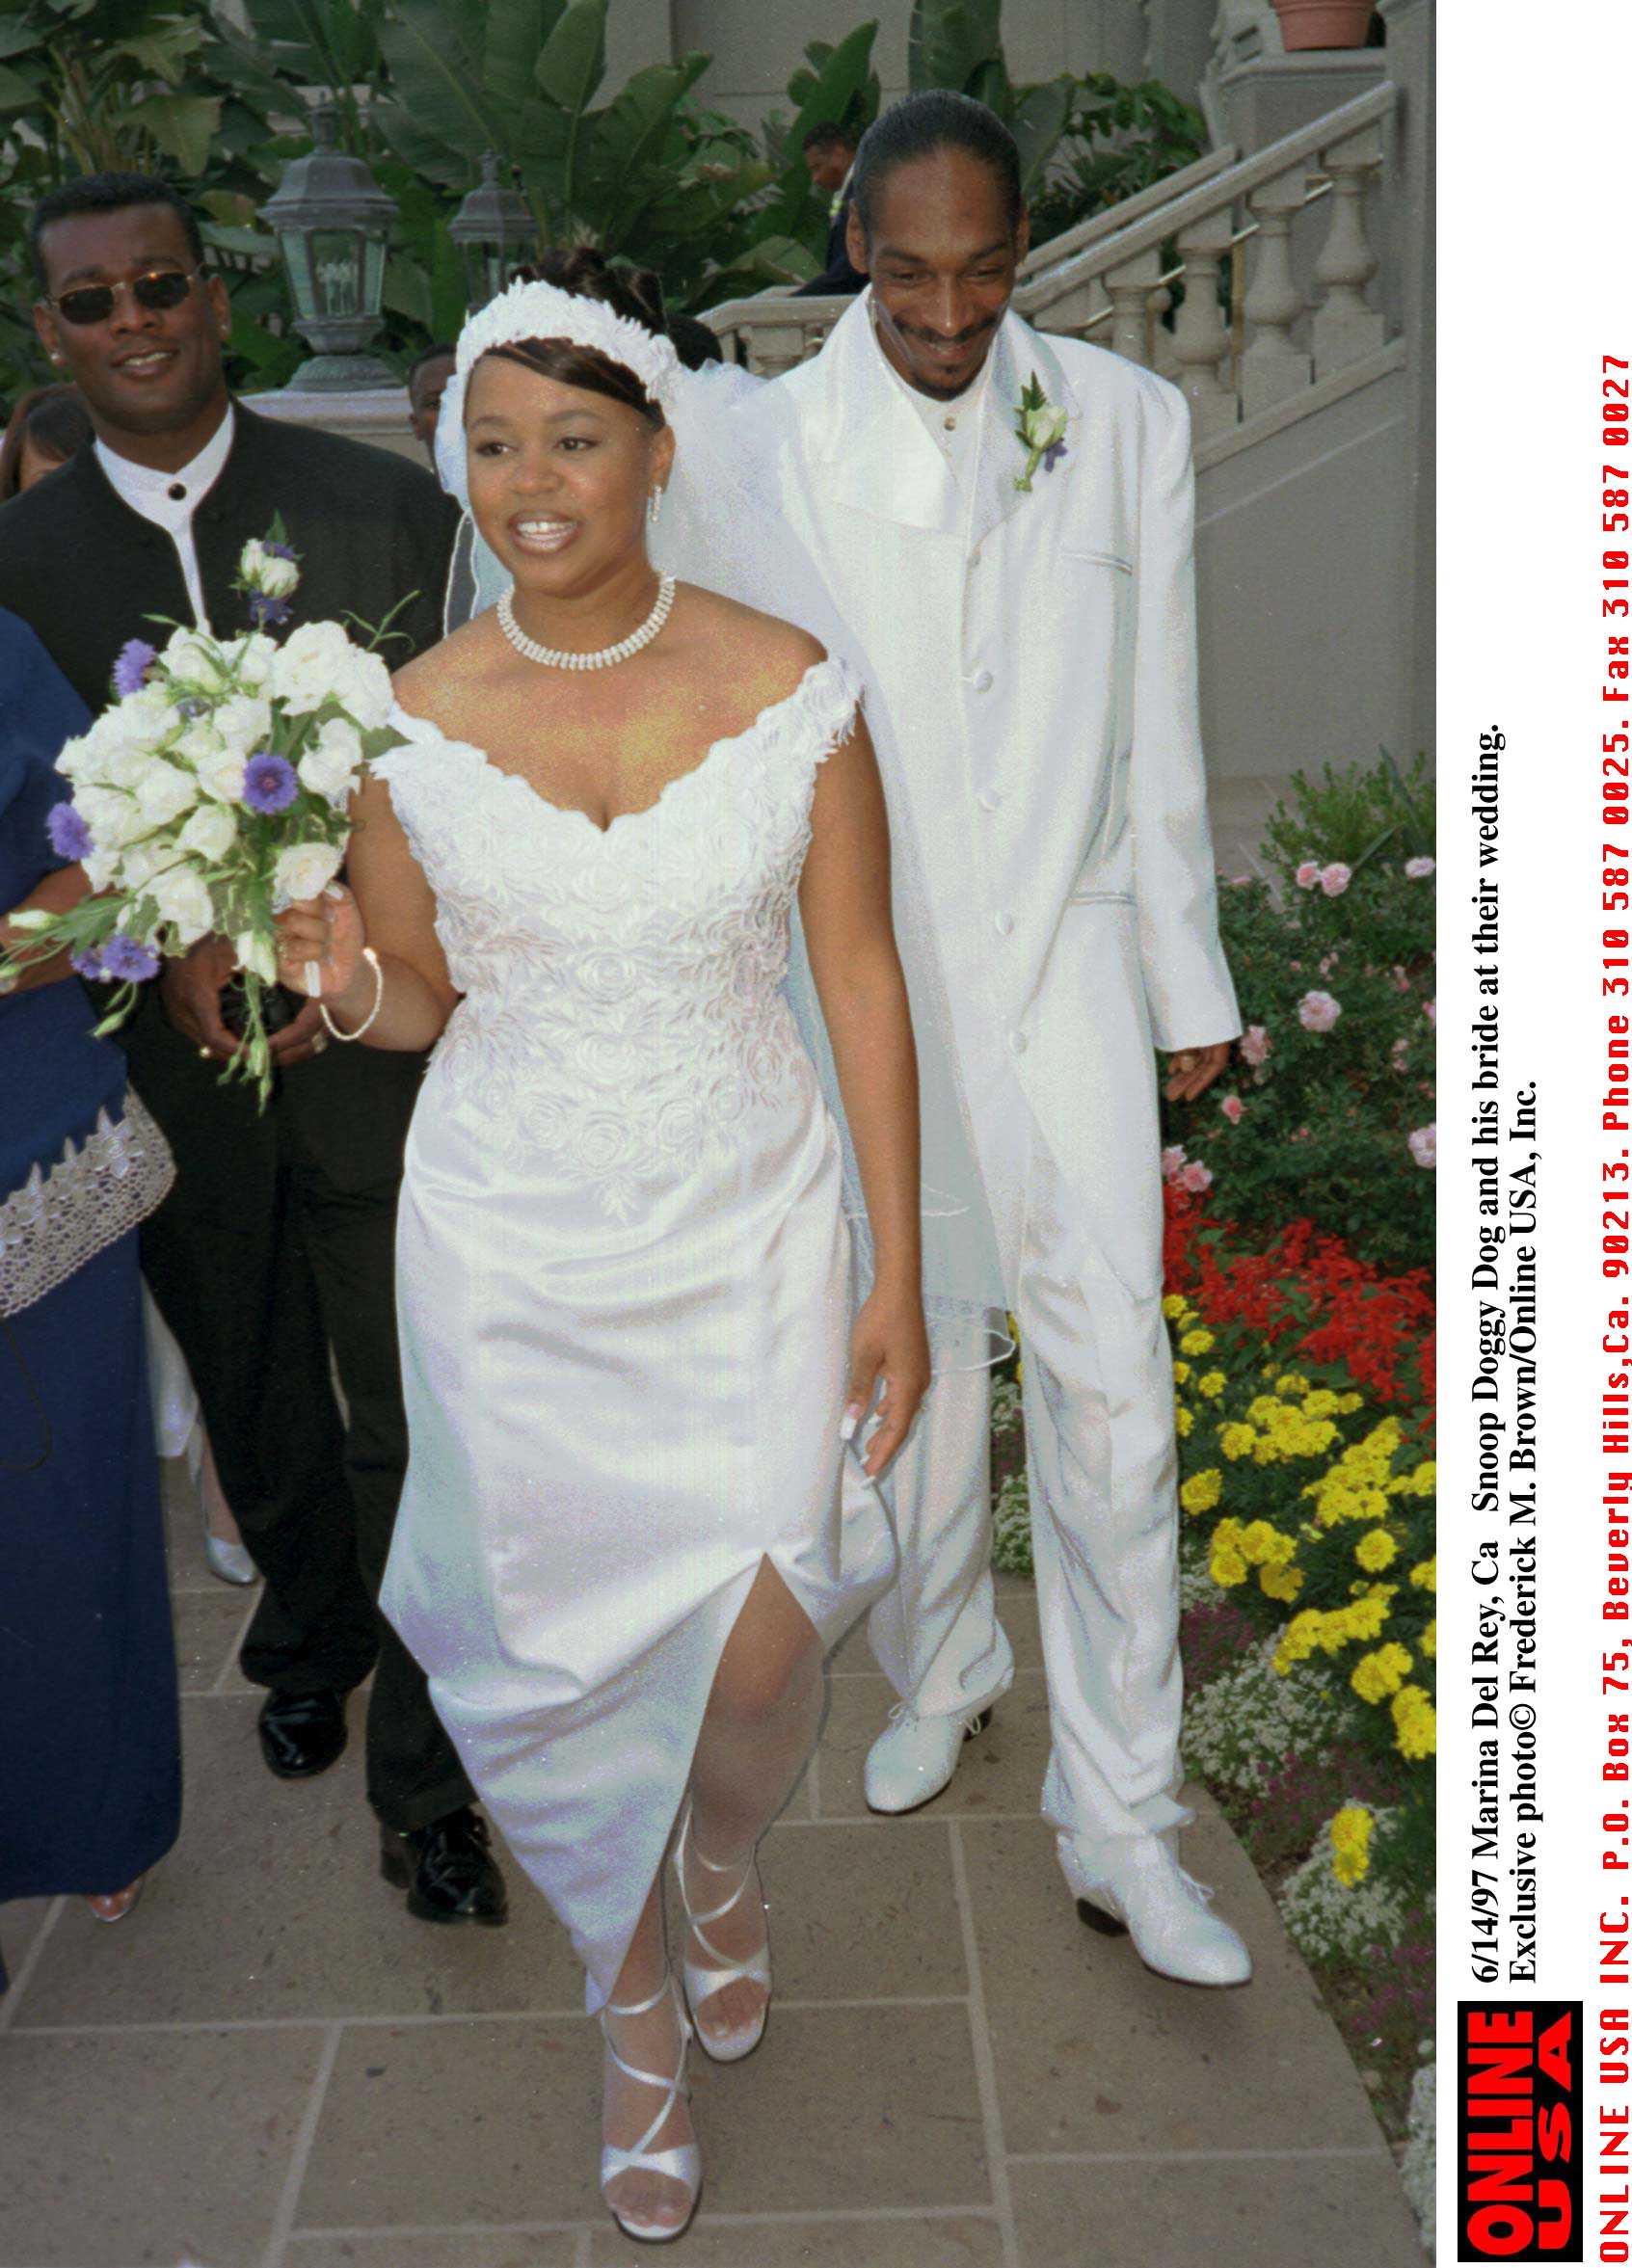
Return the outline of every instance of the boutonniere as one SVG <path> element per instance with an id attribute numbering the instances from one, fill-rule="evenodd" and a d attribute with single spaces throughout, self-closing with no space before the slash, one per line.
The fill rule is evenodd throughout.
<path id="1" fill-rule="evenodd" d="M 1017 409 L 1015 433 L 1028 457 L 1024 472 L 1015 478 L 1014 487 L 1022 494 L 1031 494 L 1033 476 L 1039 466 L 1051 472 L 1067 452 L 1064 438 L 1068 423 L 1066 412 L 1050 403 L 1034 371 L 1023 389 Z"/>
<path id="2" fill-rule="evenodd" d="M 843 185 L 831 198 L 828 209 L 828 216 L 830 223 L 837 220 L 843 203 L 845 192 Z"/>

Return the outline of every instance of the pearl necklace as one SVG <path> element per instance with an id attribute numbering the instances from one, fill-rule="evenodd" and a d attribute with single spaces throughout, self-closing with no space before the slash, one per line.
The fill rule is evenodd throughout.
<path id="1" fill-rule="evenodd" d="M 672 574 L 660 576 L 657 598 L 648 617 L 636 629 L 615 644 L 594 651 L 555 650 L 532 640 L 517 624 L 512 605 L 513 593 L 508 591 L 499 599 L 495 610 L 501 630 L 514 649 L 526 659 L 539 664 L 574 671 L 607 669 L 634 655 L 656 638 L 665 625 L 673 605 L 677 582 Z"/>

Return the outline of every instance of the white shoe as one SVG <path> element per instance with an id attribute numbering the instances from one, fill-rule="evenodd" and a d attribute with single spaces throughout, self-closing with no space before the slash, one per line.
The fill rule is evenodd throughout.
<path id="1" fill-rule="evenodd" d="M 1214 1893 L 1184 1871 L 1169 1849 L 1156 1836 L 1130 1843 L 1114 1859 L 1101 1858 L 1092 1870 L 1065 1837 L 1060 1842 L 1061 1863 L 1084 1922 L 1107 1935 L 1129 1934 L 1143 1963 L 1159 1975 L 1190 1984 L 1223 1988 L 1246 1983 L 1252 1974 L 1251 1957 L 1240 1935 L 1209 1908 Z"/>
<path id="2" fill-rule="evenodd" d="M 864 1769 L 864 1791 L 870 1811 L 894 1815 L 913 1811 L 936 1798 L 952 1778 L 964 1744 L 990 1723 L 990 1705 L 975 1713 L 919 1717 L 906 1702 L 895 1705 L 888 1725 L 870 1749 Z"/>
<path id="3" fill-rule="evenodd" d="M 765 2030 L 772 1988 L 768 1934 L 768 1906 L 760 1887 L 761 1909 L 766 1912 L 766 1940 L 745 1960 L 734 1960 L 722 1954 L 704 1934 L 703 1924 L 717 1922 L 737 1906 L 751 1881 L 759 1884 L 757 1857 L 752 1855 L 741 1867 L 741 1880 L 724 1902 L 701 1913 L 691 1908 L 685 1878 L 685 1858 L 693 1812 L 688 1801 L 672 1861 L 689 1932 L 682 1962 L 685 1996 L 697 2036 L 706 2052 L 716 2062 L 731 2063 L 742 2060 L 757 2047 Z M 738 1982 L 751 1982 L 762 1988 L 765 1997 L 756 2018 L 736 2032 L 711 2031 L 705 2026 L 700 2012 L 705 2002 Z M 692 1842 L 689 1854 L 707 1872 L 719 1875 L 736 1872 L 737 1868 L 709 1861 Z M 689 1959 L 692 1936 L 717 1965 L 707 1968 Z"/>
<path id="4" fill-rule="evenodd" d="M 214 1535 L 206 1526 L 204 1530 L 205 1558 L 210 1572 L 219 1580 L 237 1587 L 248 1587 L 258 1581 L 258 1572 L 246 1547 L 241 1543 L 233 1544 Z"/>
<path id="5" fill-rule="evenodd" d="M 209 1454 L 201 1420 L 196 1420 L 185 1449 L 185 1457 L 203 1534 L 206 1565 L 217 1579 L 237 1587 L 248 1587 L 258 1581 L 258 1571 L 243 1542 L 230 1542 L 214 1534 L 210 1527 L 211 1509 L 209 1481 L 213 1479 L 215 1495 L 220 1496 L 219 1479 L 214 1474 L 213 1456 L 209 1458 L 209 1472 L 206 1477 L 205 1460 Z"/>
<path id="6" fill-rule="evenodd" d="M 602 2146 L 600 2177 L 603 2200 L 622 2231 L 632 2240 L 655 2243 L 672 2241 L 683 2234 L 696 2211 L 702 2181 L 701 2150 L 695 2141 L 654 2152 L 649 2147 L 668 2120 L 677 2101 L 691 2092 L 684 2082 L 686 2047 L 692 2031 L 677 1999 L 676 2012 L 681 2031 L 680 2065 L 672 2078 L 644 2071 L 625 2061 L 613 2043 L 606 2017 L 643 2015 L 656 2006 L 673 1988 L 672 1972 L 665 1971 L 663 1982 L 653 1995 L 639 2004 L 606 2004 L 600 2013 L 606 2052 L 617 2068 L 629 2078 L 663 2092 L 664 2098 L 655 2118 L 638 2143 L 629 2149 L 606 2144 Z M 675 2182 L 689 2192 L 685 2218 L 675 2224 L 646 2223 L 626 2219 L 604 2195 L 611 2181 L 632 2171 L 652 2173 Z"/>

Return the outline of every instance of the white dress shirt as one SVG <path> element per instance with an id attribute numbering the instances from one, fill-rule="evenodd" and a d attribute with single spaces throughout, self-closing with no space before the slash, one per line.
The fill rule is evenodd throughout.
<path id="1" fill-rule="evenodd" d="M 234 428 L 234 412 L 231 403 L 214 436 L 189 463 L 173 473 L 145 467 L 116 453 L 98 436 L 94 444 L 99 464 L 116 492 L 132 510 L 169 534 L 176 548 L 197 628 L 209 631 L 192 529 L 194 512 L 219 477 L 230 450 Z"/>

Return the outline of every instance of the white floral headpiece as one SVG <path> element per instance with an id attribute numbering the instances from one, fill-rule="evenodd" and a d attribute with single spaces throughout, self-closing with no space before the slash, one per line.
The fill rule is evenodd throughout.
<path id="1" fill-rule="evenodd" d="M 633 372 L 652 400 L 660 406 L 673 398 L 683 368 L 670 340 L 623 315 L 604 303 L 567 291 L 548 282 L 522 280 L 513 282 L 468 320 L 457 341 L 455 372 L 444 393 L 439 416 L 436 454 L 441 484 L 468 506 L 464 432 L 464 400 L 470 371 L 481 356 L 498 346 L 529 338 L 564 338 L 597 351 Z"/>

